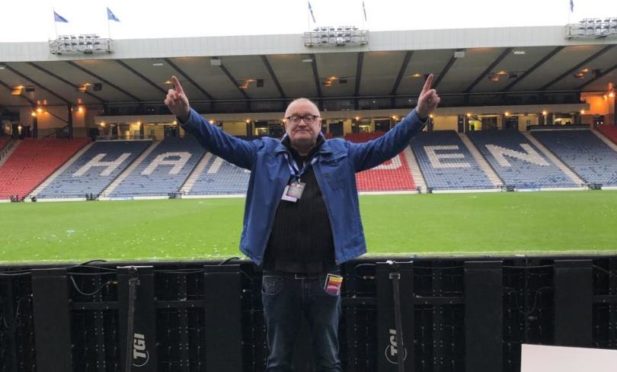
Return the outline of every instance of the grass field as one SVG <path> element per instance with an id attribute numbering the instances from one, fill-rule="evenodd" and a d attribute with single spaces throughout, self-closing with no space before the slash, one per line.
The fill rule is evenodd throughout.
<path id="1" fill-rule="evenodd" d="M 440 256 L 444 255 L 585 254 L 617 254 L 617 191 L 591 191 L 587 192 L 544 192 L 361 196 L 361 207 L 370 255 Z M 240 256 L 238 249 L 244 199 L 195 199 L 185 200 L 37 203 L 0 203 L 0 264 L 66 262 L 82 262 L 94 259 L 114 261 L 177 261 L 212 259 Z"/>

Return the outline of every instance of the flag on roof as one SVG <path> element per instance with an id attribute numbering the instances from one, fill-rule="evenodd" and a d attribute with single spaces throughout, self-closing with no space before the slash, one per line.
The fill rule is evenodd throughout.
<path id="1" fill-rule="evenodd" d="M 367 15 L 365 6 L 365 2 L 363 0 L 362 4 L 364 19 L 366 23 L 367 21 Z"/>
<path id="2" fill-rule="evenodd" d="M 54 14 L 54 22 L 57 22 L 68 23 L 68 21 L 67 19 L 60 15 L 54 10 L 53 12 Z"/>
<path id="3" fill-rule="evenodd" d="M 313 21 L 313 23 L 316 23 L 315 17 L 313 11 L 310 1 L 308 3 L 308 7 L 311 17 Z"/>
<path id="4" fill-rule="evenodd" d="M 120 22 L 119 18 L 113 13 L 109 7 L 107 7 L 107 16 L 108 20 L 118 22 Z"/>

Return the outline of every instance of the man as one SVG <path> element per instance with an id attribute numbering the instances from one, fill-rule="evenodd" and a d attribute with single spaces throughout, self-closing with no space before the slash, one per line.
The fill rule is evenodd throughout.
<path id="1" fill-rule="evenodd" d="M 312 101 L 302 98 L 291 101 L 285 113 L 285 134 L 282 139 L 266 138 L 247 141 L 230 136 L 206 121 L 190 107 L 188 99 L 176 77 L 171 77 L 175 88 L 168 91 L 165 103 L 182 124 L 183 128 L 194 135 L 207 150 L 238 166 L 251 170 L 245 206 L 244 220 L 240 250 L 264 270 L 262 282 L 262 298 L 269 350 L 266 371 L 292 371 L 292 354 L 302 315 L 307 318 L 312 334 L 315 363 L 318 371 L 342 371 L 338 352 L 338 327 L 341 310 L 340 292 L 342 281 L 338 265 L 366 253 L 366 245 L 360 217 L 355 173 L 374 167 L 395 156 L 405 148 L 413 136 L 421 131 L 430 113 L 435 110 L 440 100 L 435 90 L 431 88 L 433 77 L 432 73 L 426 80 L 416 107 L 397 125 L 382 137 L 370 142 L 358 144 L 338 139 L 326 140 L 321 133 L 321 120 L 318 108 Z"/>

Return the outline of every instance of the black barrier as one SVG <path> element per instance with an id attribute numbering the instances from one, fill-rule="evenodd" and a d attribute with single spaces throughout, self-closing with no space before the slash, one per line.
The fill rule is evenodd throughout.
<path id="1" fill-rule="evenodd" d="M 554 268 L 554 285 L 555 291 L 554 302 L 555 316 L 554 345 L 589 347 L 593 345 L 592 330 L 592 311 L 593 307 L 592 260 L 556 260 Z"/>
<path id="2" fill-rule="evenodd" d="M 503 331 L 502 327 L 503 321 L 503 274 L 501 261 L 467 261 L 464 268 L 465 292 L 465 365 L 467 371 L 499 371 L 503 364 Z"/>
<path id="3" fill-rule="evenodd" d="M 127 266 L 118 268 L 118 287 L 119 341 L 120 359 L 124 372 L 157 372 L 156 335 L 156 315 L 154 281 L 154 274 L 152 266 Z"/>
<path id="4" fill-rule="evenodd" d="M 206 370 L 215 371 L 241 371 L 243 363 L 242 352 L 242 341 L 241 304 L 242 293 L 240 265 L 207 265 L 204 280 L 204 294 L 206 295 L 205 324 L 208 330 L 205 337 L 206 363 Z"/>
<path id="5" fill-rule="evenodd" d="M 341 326 L 341 357 L 345 371 L 362 372 L 387 371 L 440 372 L 479 371 L 520 372 L 520 343 L 532 343 L 617 349 L 617 256 L 602 257 L 553 258 L 549 257 L 488 259 L 416 259 L 412 262 L 388 262 L 384 259 L 360 260 L 344 264 L 343 315 Z M 263 372 L 267 353 L 261 303 L 261 273 L 250 262 L 153 263 L 148 267 L 91 263 L 57 268 L 0 267 L 0 372 L 43 371 L 124 371 L 129 360 L 133 371 L 238 371 Z M 307 372 L 312 370 L 306 342 L 299 344 L 297 371 Z"/>
<path id="6" fill-rule="evenodd" d="M 32 272 L 33 309 L 35 336 L 36 358 L 37 372 L 68 371 L 72 370 L 70 320 L 68 288 L 66 269 L 51 269 L 49 270 L 37 270 Z"/>
<path id="7" fill-rule="evenodd" d="M 378 363 L 376 370 L 380 372 L 391 371 L 413 371 L 414 361 L 413 345 L 414 327 L 414 297 L 409 295 L 413 293 L 413 262 L 377 262 L 377 347 L 376 351 Z"/>

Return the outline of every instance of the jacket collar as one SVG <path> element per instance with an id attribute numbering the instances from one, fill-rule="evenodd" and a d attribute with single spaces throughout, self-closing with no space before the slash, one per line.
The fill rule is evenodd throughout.
<path id="1" fill-rule="evenodd" d="M 328 140 L 326 140 L 325 136 L 320 131 L 318 141 L 319 151 L 318 149 L 317 154 L 329 154 L 333 152 Z M 286 133 L 281 139 L 274 149 L 276 154 L 285 153 L 289 152 L 289 147 L 285 144 L 289 144 L 289 139 Z"/>

